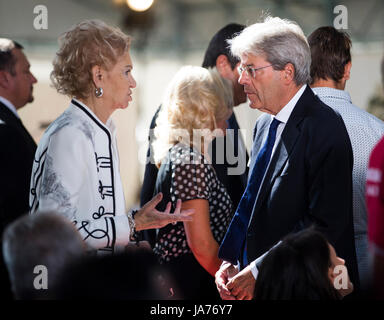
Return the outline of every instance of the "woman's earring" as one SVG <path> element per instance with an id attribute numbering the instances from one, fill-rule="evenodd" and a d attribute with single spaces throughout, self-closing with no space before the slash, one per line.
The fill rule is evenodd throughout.
<path id="1" fill-rule="evenodd" d="M 98 98 L 102 97 L 103 93 L 103 89 L 100 87 L 101 88 L 96 88 L 95 91 L 95 96 Z"/>

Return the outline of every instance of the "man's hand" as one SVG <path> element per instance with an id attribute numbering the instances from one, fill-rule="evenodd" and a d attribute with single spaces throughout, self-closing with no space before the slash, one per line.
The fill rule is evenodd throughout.
<path id="1" fill-rule="evenodd" d="M 238 272 L 238 270 L 235 266 L 228 262 L 224 261 L 215 275 L 215 282 L 219 293 L 221 298 L 224 300 L 236 300 L 236 299 L 231 293 L 228 289 L 226 285 L 231 278 L 235 276 Z"/>
<path id="2" fill-rule="evenodd" d="M 134 218 L 136 227 L 136 231 L 140 231 L 146 229 L 161 228 L 165 226 L 170 223 L 174 223 L 182 221 L 192 221 L 192 214 L 194 213 L 194 209 L 184 210 L 180 212 L 181 208 L 181 199 L 177 200 L 176 208 L 173 214 L 170 213 L 171 205 L 169 201 L 164 212 L 161 212 L 155 209 L 156 205 L 161 201 L 163 196 L 162 193 L 158 193 L 155 197 L 144 205 L 136 214 Z"/>
<path id="3" fill-rule="evenodd" d="M 239 272 L 226 284 L 226 288 L 231 291 L 232 296 L 236 297 L 237 300 L 250 300 L 253 298 L 256 281 L 252 274 L 250 266 L 248 266 Z"/>

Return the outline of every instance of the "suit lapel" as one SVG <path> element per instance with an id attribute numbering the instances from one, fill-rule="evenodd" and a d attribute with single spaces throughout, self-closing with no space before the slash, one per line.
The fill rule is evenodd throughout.
<path id="1" fill-rule="evenodd" d="M 305 116 L 305 108 L 312 93 L 311 89 L 308 86 L 298 101 L 290 116 L 282 133 L 280 140 L 272 157 L 261 185 L 257 196 L 250 221 L 251 222 L 255 214 L 257 214 L 264 201 L 264 200 L 275 180 L 281 174 L 284 167 L 290 156 L 300 134 L 300 124 Z M 262 135 L 261 138 L 256 131 L 256 140 L 262 140 Z M 257 144 L 259 145 L 257 150 L 260 150 L 262 141 Z M 264 125 L 264 130 L 269 130 Z M 251 157 L 255 159 L 256 155 Z"/>
<path id="2" fill-rule="evenodd" d="M 22 122 L 20 120 L 15 116 L 11 110 L 9 110 L 7 106 L 0 102 L 0 119 L 4 121 L 5 123 L 10 124 L 17 125 Z"/>
<path id="3" fill-rule="evenodd" d="M 0 120 L 4 121 L 7 125 L 13 126 L 15 128 L 23 135 L 26 142 L 27 143 L 32 147 L 30 148 L 36 149 L 36 144 L 32 137 L 25 127 L 24 126 L 21 120 L 13 114 L 11 110 L 9 110 L 7 106 L 0 102 Z"/>
<path id="4" fill-rule="evenodd" d="M 262 145 L 264 138 L 265 132 L 268 131 L 268 127 L 270 123 L 271 119 L 270 115 L 265 114 L 265 115 L 260 116 L 256 123 L 253 134 L 254 139 L 252 148 L 251 153 L 251 160 L 249 168 L 249 172 L 248 179 L 249 179 L 254 168 L 257 156 L 257 155 L 262 147 Z"/>

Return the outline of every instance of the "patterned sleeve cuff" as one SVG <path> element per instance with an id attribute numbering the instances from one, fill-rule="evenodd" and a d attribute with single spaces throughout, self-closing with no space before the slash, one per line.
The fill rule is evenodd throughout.
<path id="1" fill-rule="evenodd" d="M 136 230 L 135 220 L 134 219 L 134 215 L 139 211 L 137 210 L 133 210 L 127 213 L 127 214 L 130 230 L 130 240 L 133 241 L 139 242 L 139 234 Z"/>

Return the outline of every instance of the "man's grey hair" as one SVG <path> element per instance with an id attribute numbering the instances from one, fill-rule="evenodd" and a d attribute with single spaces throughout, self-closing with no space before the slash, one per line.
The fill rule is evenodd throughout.
<path id="1" fill-rule="evenodd" d="M 72 223 L 64 217 L 53 212 L 47 212 L 34 215 L 26 215 L 21 217 L 9 225 L 4 231 L 2 245 L 3 255 L 4 261 L 8 271 L 13 293 L 16 299 L 49 299 L 53 298 L 55 287 L 62 276 L 63 271 L 66 266 L 84 255 L 86 247 L 82 238 Z M 34 279 L 37 275 L 34 272 L 34 268 L 40 265 L 46 266 L 48 273 L 48 290 L 37 290 L 34 286 Z"/>
<path id="2" fill-rule="evenodd" d="M 232 54 L 240 58 L 244 57 L 250 54 L 257 56 L 263 56 L 268 62 L 272 64 L 275 70 L 283 70 L 286 65 L 290 63 L 294 66 L 295 70 L 294 82 L 298 85 L 310 83 L 310 75 L 311 55 L 309 46 L 306 38 L 302 30 L 297 23 L 289 20 L 276 17 L 267 17 L 264 22 L 253 24 L 246 28 L 236 37 L 227 41 L 231 46 L 231 50 Z"/>

